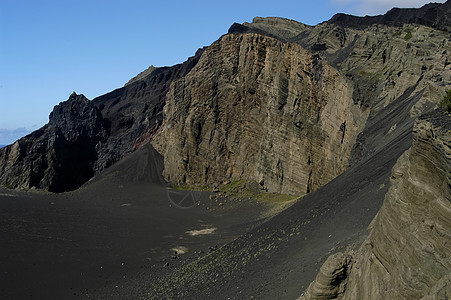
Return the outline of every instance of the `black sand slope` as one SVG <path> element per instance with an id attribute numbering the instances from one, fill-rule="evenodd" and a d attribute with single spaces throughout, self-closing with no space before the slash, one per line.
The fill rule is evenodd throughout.
<path id="1" fill-rule="evenodd" d="M 161 177 L 162 160 L 150 145 L 146 145 L 76 191 L 62 194 L 55 194 L 40 192 L 20 192 L 0 188 L 0 299 L 80 299 L 99 298 L 134 299 L 144 292 L 154 279 L 206 254 L 231 241 L 263 221 L 262 214 L 268 207 L 255 201 L 246 204 L 219 206 L 217 202 L 209 199 L 209 193 L 167 189 Z"/>
<path id="2" fill-rule="evenodd" d="M 388 185 L 391 168 L 399 156 L 410 146 L 413 121 L 408 112 L 420 95 L 406 94 L 373 116 L 359 138 L 350 169 L 318 191 L 308 195 L 281 213 L 267 220 L 269 205 L 254 201 L 230 203 L 220 207 L 207 193 L 169 189 L 161 176 L 163 165 L 161 156 L 149 145 L 144 146 L 90 181 L 78 190 L 67 193 L 21 192 L 0 188 L 0 299 L 133 299 L 140 298 L 163 299 L 240 299 L 252 297 L 259 299 L 292 299 L 298 297 L 313 279 L 328 254 L 358 243 L 365 237 L 367 227 L 381 206 Z"/>
<path id="3" fill-rule="evenodd" d="M 411 131 L 414 119 L 409 116 L 409 111 L 422 93 L 413 94 L 413 88 L 398 99 L 372 116 L 358 139 L 349 170 L 319 190 L 306 196 L 280 214 L 268 220 L 268 212 L 274 207 L 257 201 L 236 202 L 230 201 L 223 205 L 209 198 L 209 193 L 169 189 L 161 176 L 163 165 L 161 156 L 149 145 L 144 146 L 91 180 L 81 188 L 72 192 L 57 194 L 33 191 L 21 192 L 0 188 L 0 293 L 1 299 L 203 299 L 240 299 L 253 297 L 257 299 L 293 299 L 299 296 L 313 279 L 322 263 L 330 253 L 358 244 L 366 235 L 367 227 L 379 209 L 388 188 L 391 169 L 397 159 L 411 144 Z"/>
<path id="4" fill-rule="evenodd" d="M 411 144 L 411 133 L 414 121 L 408 113 L 422 93 L 413 94 L 413 89 L 388 106 L 373 115 L 358 140 L 358 144 L 351 162 L 353 167 L 322 188 L 306 196 L 292 206 L 262 225 L 199 261 L 183 267 L 154 283 L 146 297 L 152 299 L 250 299 L 297 299 L 314 278 L 325 259 L 331 254 L 349 247 L 359 246 L 367 234 L 368 226 L 380 208 L 389 185 L 391 170 L 397 159 Z"/>

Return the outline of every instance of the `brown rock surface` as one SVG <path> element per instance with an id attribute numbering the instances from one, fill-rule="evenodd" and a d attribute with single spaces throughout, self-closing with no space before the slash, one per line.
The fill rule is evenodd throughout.
<path id="1" fill-rule="evenodd" d="M 335 254 L 330 256 L 322 266 L 315 280 L 315 282 L 310 285 L 304 297 L 308 299 L 341 299 L 346 287 L 349 270 L 352 268 L 352 256 L 347 256 L 341 252 Z"/>
<path id="2" fill-rule="evenodd" d="M 368 108 L 372 108 L 368 124 L 385 121 L 375 117 L 380 110 L 394 102 L 414 97 L 417 103 L 411 108 L 410 115 L 415 117 L 432 109 L 451 81 L 449 58 L 450 43 L 446 32 L 422 25 L 410 24 L 395 27 L 374 23 L 360 29 L 345 27 L 330 22 L 311 27 L 288 19 L 255 17 L 252 23 L 234 24 L 226 35 L 212 45 L 204 54 L 199 65 L 188 75 L 171 86 L 165 111 L 165 121 L 156 146 L 166 158 L 165 177 L 174 184 L 208 184 L 234 177 L 243 177 L 257 181 L 270 190 L 288 193 L 304 193 L 313 191 L 341 173 L 348 165 L 354 165 L 366 155 L 373 153 L 386 144 L 377 142 L 377 137 L 360 134 L 350 156 L 347 143 L 353 143 L 355 134 L 360 132 L 369 112 Z M 396 118 L 390 118 L 390 133 L 393 138 L 397 137 L 396 131 L 410 130 L 412 125 Z M 343 144 L 338 138 L 344 134 Z"/>
<path id="3" fill-rule="evenodd" d="M 435 15 L 429 13 L 424 25 L 402 23 L 392 27 L 375 19 L 357 18 L 358 24 L 342 24 L 343 17 L 313 27 L 281 18 L 255 18 L 253 23 L 233 24 L 228 34 L 181 65 L 146 70 L 123 87 L 90 101 L 78 94 L 57 106 L 48 125 L 0 151 L 0 182 L 10 187 L 25 188 L 35 187 L 55 191 L 76 189 L 93 175 L 122 160 L 82 189 L 68 194 L 80 196 L 79 210 L 73 210 L 81 219 L 57 213 L 51 224 L 45 222 L 47 214 L 40 215 L 30 208 L 35 199 L 15 202 L 27 193 L 4 190 L 2 203 L 9 207 L 14 220 L 16 205 L 27 214 L 39 216 L 29 227 L 35 237 L 35 224 L 41 224 L 43 229 L 77 228 L 73 223 L 93 226 L 96 230 L 75 230 L 84 237 L 90 231 L 85 245 L 95 246 L 89 239 L 117 241 L 119 246 L 100 251 L 90 247 L 97 258 L 107 253 L 114 256 L 128 243 L 116 238 L 119 232 L 138 244 L 149 242 L 147 230 L 156 231 L 163 237 L 180 241 L 177 235 L 161 234 L 173 224 L 185 234 L 187 225 L 204 219 L 226 221 L 234 237 L 248 227 L 250 231 L 203 257 L 174 269 L 165 261 L 161 269 L 149 277 L 134 274 L 138 281 L 121 276 L 121 289 L 111 283 L 105 283 L 104 298 L 111 299 L 111 292 L 119 291 L 124 298 L 143 293 L 145 298 L 216 299 L 223 298 L 294 299 L 308 288 L 328 254 L 342 251 L 329 259 L 306 294 L 310 298 L 394 299 L 403 298 L 444 298 L 450 294 L 449 225 L 449 115 L 430 115 L 416 124 L 413 148 L 400 159 L 393 172 L 392 185 L 383 208 L 373 223 L 371 236 L 366 230 L 380 208 L 387 192 L 391 169 L 397 160 L 412 144 L 412 129 L 416 118 L 432 109 L 451 85 L 450 42 L 448 32 L 438 30 L 448 19 L 425 26 Z M 155 146 L 164 156 L 164 175 L 174 184 L 217 184 L 237 178 L 252 179 L 254 188 L 301 194 L 313 191 L 277 215 L 258 226 L 248 220 L 257 212 L 254 207 L 242 210 L 250 202 L 225 199 L 217 202 L 204 195 L 210 206 L 203 207 L 190 192 L 184 191 L 177 202 L 170 196 L 161 176 L 162 162 L 149 143 L 156 137 Z M 4 273 L 3 285 L 14 294 L 8 280 L 24 279 L 22 269 L 13 266 L 19 261 L 27 269 L 35 260 L 21 253 L 34 253 L 35 240 L 20 236 L 21 245 L 11 243 L 10 231 L 3 229 L 4 247 L 16 260 L 5 259 L 18 277 Z M 98 215 L 115 206 L 110 226 L 98 226 Z M 58 256 L 39 246 L 35 257 L 46 257 L 42 264 L 53 269 L 47 262 Z M 42 194 L 51 208 L 67 195 Z M 450 0 L 444 6 L 434 5 L 437 17 L 447 12 Z M 9 230 L 19 223 L 2 218 Z M 232 237 L 218 230 L 218 239 L 225 241 Z M 200 214 L 189 214 L 188 208 L 206 209 Z M 361 248 L 349 258 L 348 251 L 365 242 Z M 136 203 L 136 211 L 130 216 L 121 210 L 132 209 Z M 230 205 L 237 205 L 233 214 L 225 215 Z M 89 282 L 74 268 L 75 278 Z M 125 219 L 140 226 L 122 226 Z M 48 280 L 38 266 L 42 281 Z M 34 288 L 45 290 L 37 280 Z M 84 214 L 86 207 L 92 208 L 92 214 Z M 159 186 L 149 187 L 148 179 Z M 59 250 L 42 240 L 53 251 Z M 60 256 L 60 267 L 67 261 Z M 405 19 L 402 12 L 395 21 Z M 100 198 L 105 206 L 95 205 Z M 60 271 L 51 274 L 59 279 Z M 143 211 L 139 205 L 150 205 Z M 67 277 L 64 283 L 74 283 Z M 136 260 L 136 253 L 128 252 Z"/>
<path id="4" fill-rule="evenodd" d="M 354 103 L 352 97 L 352 86 L 345 77 L 318 56 L 314 55 L 295 44 L 281 42 L 273 38 L 252 34 L 230 34 L 223 37 L 206 50 L 196 66 L 186 77 L 173 83 L 167 95 L 167 103 L 164 109 L 164 123 L 155 143 L 157 149 L 165 156 L 164 176 L 173 184 L 211 184 L 231 178 L 243 177 L 259 182 L 270 191 L 286 193 L 306 193 L 317 189 L 345 170 L 352 147 L 367 118 L 369 111 Z"/>
<path id="5" fill-rule="evenodd" d="M 414 128 L 413 143 L 411 148 L 401 156 L 393 169 L 389 190 L 386 195 L 383 206 L 371 225 L 372 231 L 357 253 L 344 294 L 344 299 L 427 299 L 444 299 L 451 294 L 450 272 L 451 268 L 451 199 L 450 195 L 451 189 L 451 121 L 449 115 L 431 114 L 417 121 Z M 329 285 L 325 285 L 318 279 L 310 287 L 315 291 L 326 291 L 335 288 L 333 282 Z M 304 299 L 316 299 L 313 293 L 307 292 Z M 329 275 L 322 276 L 332 276 L 329 269 Z"/>

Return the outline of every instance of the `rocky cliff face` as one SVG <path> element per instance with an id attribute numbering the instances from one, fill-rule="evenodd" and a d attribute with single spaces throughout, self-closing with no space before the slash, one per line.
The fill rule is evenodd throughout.
<path id="1" fill-rule="evenodd" d="M 92 100 L 93 114 L 84 114 L 82 107 L 71 108 L 70 99 L 57 109 L 67 112 L 59 115 L 56 111 L 49 124 L 16 144 L 0 150 L 0 182 L 15 189 L 35 187 L 55 191 L 75 189 L 88 179 L 118 161 L 128 153 L 151 141 L 158 134 L 154 144 L 165 157 L 165 178 L 175 184 L 216 184 L 226 179 L 238 177 L 254 180 L 270 191 L 303 194 L 315 190 L 385 144 L 376 142 L 376 137 L 365 133 L 364 127 L 381 121 L 378 111 L 396 101 L 416 99 L 409 115 L 416 116 L 432 109 L 451 81 L 449 55 L 450 43 L 448 34 L 450 1 L 443 4 L 428 5 L 419 10 L 394 10 L 382 17 L 356 19 L 352 17 L 335 16 L 332 20 L 313 27 L 289 20 L 277 18 L 255 18 L 252 23 L 234 24 L 226 35 L 182 64 L 163 68 L 149 68 L 131 80 L 123 87 Z M 57 132 L 68 141 L 76 137 L 84 146 L 79 164 L 83 175 L 73 184 L 65 184 L 70 178 L 46 170 L 55 162 L 62 169 L 71 169 L 70 148 L 78 149 L 72 142 L 51 150 Z M 394 117 L 390 133 L 401 132 L 412 126 L 412 122 L 402 122 Z M 87 124 L 93 124 L 93 130 L 87 130 Z M 80 125 L 65 121 L 74 119 Z"/>
<path id="2" fill-rule="evenodd" d="M 226 35 L 182 64 L 163 68 L 149 68 L 131 80 L 123 87 L 90 101 L 82 95 L 72 94 L 69 99 L 55 107 L 46 126 L 0 150 L 0 183 L 12 188 L 39 188 L 57 192 L 76 189 L 93 176 L 145 144 L 152 143 L 164 158 L 164 177 L 174 185 L 216 185 L 227 179 L 242 178 L 257 181 L 264 190 L 301 195 L 315 191 L 273 219 L 231 244 L 227 248 L 196 263 L 210 266 L 194 273 L 187 273 L 192 285 L 174 276 L 170 286 L 163 280 L 161 296 L 173 295 L 218 295 L 226 290 L 242 297 L 241 290 L 235 290 L 237 280 L 250 297 L 257 288 L 260 296 L 276 298 L 281 290 L 288 296 L 298 295 L 312 278 L 299 280 L 306 270 L 313 274 L 315 266 L 331 248 L 343 251 L 330 257 L 304 295 L 307 299 L 379 299 L 446 298 L 451 294 L 450 261 L 450 129 L 450 115 L 429 114 L 451 86 L 450 1 L 443 4 L 430 4 L 418 10 L 394 9 L 384 16 L 359 18 L 341 15 L 314 27 L 281 18 L 255 18 L 252 23 L 234 24 Z M 363 230 L 379 209 L 386 190 L 389 171 L 396 160 L 412 144 L 411 149 L 401 156 L 392 173 L 390 188 L 382 208 L 372 223 L 369 237 Z M 357 240 L 366 240 L 363 245 L 348 251 L 344 248 Z M 147 174 L 145 163 L 138 171 L 160 180 L 160 174 Z M 254 274 L 267 272 L 272 273 L 261 280 Z M 271 286 L 276 276 L 281 284 L 275 288 Z M 228 264 L 230 273 L 224 273 L 224 264 Z M 360 222 L 353 222 L 357 214 Z"/>
<path id="3" fill-rule="evenodd" d="M 314 27 L 302 26 L 291 21 L 274 18 L 255 18 L 253 22 L 240 25 L 243 32 L 258 32 L 262 34 L 275 37 L 279 40 L 296 43 L 322 57 L 352 81 L 354 87 L 353 92 L 353 100 L 364 106 L 372 107 L 375 112 L 386 106 L 408 91 L 412 94 L 426 88 L 426 97 L 417 106 L 421 106 L 427 102 L 434 103 L 441 98 L 450 80 L 449 59 L 450 44 L 447 32 L 416 24 L 404 24 L 398 28 L 377 23 L 367 22 L 363 29 L 356 29 L 351 26 L 338 25 L 333 22 L 322 23 Z M 449 1 L 438 9 L 450 12 Z M 231 32 L 235 31 L 236 26 L 232 26 Z"/>
<path id="4" fill-rule="evenodd" d="M 369 110 L 355 103 L 352 98 L 352 84 L 335 69 L 321 59 L 296 44 L 281 42 L 273 38 L 252 34 L 230 34 L 223 37 L 208 48 L 188 75 L 172 84 L 167 96 L 163 126 L 155 141 L 158 150 L 165 156 L 165 177 L 174 184 L 214 184 L 230 178 L 245 178 L 255 180 L 270 191 L 289 193 L 306 193 L 316 189 L 343 172 L 357 135 L 365 123 Z"/>
<path id="5" fill-rule="evenodd" d="M 207 49 L 196 67 L 184 78 L 173 83 L 169 92 L 164 124 L 155 144 L 167 162 L 164 173 L 166 178 L 174 184 L 214 184 L 232 177 L 245 177 L 256 181 L 269 190 L 287 193 L 305 193 L 317 189 L 345 170 L 347 163 L 352 166 L 367 155 L 385 146 L 372 136 L 361 134 L 355 143 L 355 137 L 362 129 L 371 108 L 370 122 L 384 122 L 376 116 L 378 111 L 396 101 L 414 98 L 416 103 L 410 112 L 410 116 L 417 116 L 433 108 L 451 80 L 449 57 L 450 44 L 446 32 L 416 24 L 406 24 L 399 27 L 386 26 L 400 23 L 408 15 L 423 15 L 424 11 L 450 10 L 448 3 L 412 11 L 399 10 L 398 23 L 388 22 L 393 11 L 385 17 L 360 21 L 364 26 L 345 26 L 336 20 L 311 27 L 294 21 L 277 18 L 255 18 L 252 23 L 234 24 L 227 34 Z M 393 117 L 392 131 L 402 131 L 412 126 L 413 122 L 402 122 Z M 431 25 L 440 18 L 431 18 L 427 24 Z"/>
<path id="6" fill-rule="evenodd" d="M 449 115 L 437 113 L 428 115 L 415 122 L 412 147 L 400 157 L 392 172 L 390 187 L 382 207 L 371 226 L 371 233 L 358 251 L 347 255 L 337 254 L 329 258 L 315 281 L 310 286 L 303 299 L 334 299 L 338 297 L 344 299 L 445 299 L 451 294 L 450 259 L 451 247 L 450 243 L 451 231 L 451 221 L 449 217 L 451 212 L 451 121 Z M 336 272 L 346 268 L 346 272 Z"/>

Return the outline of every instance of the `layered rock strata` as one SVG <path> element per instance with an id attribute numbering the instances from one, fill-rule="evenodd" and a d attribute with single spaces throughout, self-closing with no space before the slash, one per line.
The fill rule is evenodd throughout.
<path id="1" fill-rule="evenodd" d="M 300 299 L 342 299 L 344 293 L 346 289 L 347 281 L 352 265 L 352 256 L 343 254 L 341 251 L 336 254 L 329 256 L 322 266 L 314 282 Z"/>
<path id="2" fill-rule="evenodd" d="M 303 299 L 335 299 L 335 295 L 330 294 L 331 290 L 341 289 L 340 298 L 347 299 L 446 299 L 451 293 L 451 243 L 451 218 L 451 137 L 451 118 L 447 115 L 435 113 L 427 116 L 417 121 L 414 130 L 412 147 L 400 157 L 392 171 L 390 186 L 381 209 L 371 224 L 371 233 L 358 251 L 353 256 L 352 263 L 347 264 L 350 270 L 340 281 L 330 280 L 325 284 L 323 278 L 333 278 L 335 269 L 342 266 L 343 261 L 338 254 L 330 257 L 315 281 L 310 286 Z"/>
<path id="3" fill-rule="evenodd" d="M 300 194 L 311 192 L 385 145 L 373 141 L 378 139 L 363 132 L 356 138 L 369 114 L 368 125 L 377 126 L 377 112 L 394 102 L 413 97 L 418 101 L 410 111 L 410 116 L 417 116 L 432 109 L 451 81 L 449 25 L 450 0 L 443 4 L 428 5 L 418 10 L 393 10 L 384 16 L 364 18 L 337 15 L 330 21 L 311 27 L 295 21 L 278 18 L 255 18 L 252 23 L 234 24 L 227 34 L 205 50 L 201 49 L 185 63 L 171 67 L 149 68 L 131 80 L 123 87 L 94 99 L 91 103 L 101 115 L 102 129 L 92 136 L 86 135 L 87 158 L 80 159 L 83 176 L 72 185 L 71 175 L 58 177 L 48 166 L 54 163 L 69 170 L 71 166 L 67 146 L 56 148 L 54 157 L 48 154 L 52 142 L 56 137 L 51 128 L 59 128 L 59 123 L 49 124 L 17 143 L 14 152 L 11 146 L 0 149 L 0 183 L 13 188 L 39 188 L 54 191 L 64 191 L 74 189 L 93 176 L 153 139 L 159 132 L 161 136 L 155 145 L 165 157 L 165 177 L 174 184 L 215 184 L 227 178 L 240 177 L 255 180 L 268 190 Z M 397 131 L 405 131 L 412 124 L 393 122 L 390 133 L 395 139 Z M 161 128 L 166 97 L 170 100 L 165 110 L 167 119 Z M 60 104 L 70 110 L 68 101 Z M 196 65 L 202 56 L 202 66 Z M 80 123 L 96 122 L 91 119 Z"/>
<path id="4" fill-rule="evenodd" d="M 171 88 L 165 113 L 165 124 L 162 128 L 156 147 L 164 156 L 166 162 L 165 177 L 174 184 L 213 184 L 231 177 L 245 177 L 256 181 L 269 190 L 288 193 L 304 193 L 313 191 L 339 174 L 348 166 L 353 166 L 365 157 L 384 147 L 385 143 L 376 143 L 377 137 L 361 133 L 350 155 L 347 143 L 354 141 L 354 135 L 360 131 L 371 107 L 369 123 L 384 122 L 378 116 L 378 111 L 396 101 L 415 98 L 416 103 L 408 114 L 414 117 L 431 110 L 451 82 L 451 70 L 449 60 L 450 42 L 442 26 L 432 25 L 438 23 L 448 26 L 450 22 L 432 18 L 426 23 L 432 27 L 415 24 L 387 23 L 387 18 L 364 19 L 361 23 L 366 26 L 346 26 L 337 21 L 323 23 L 313 27 L 285 19 L 256 17 L 252 23 L 234 24 L 228 34 L 212 45 L 203 56 L 199 65 L 182 80 L 175 82 Z M 434 5 L 415 11 L 399 11 L 399 20 L 404 20 L 408 14 L 423 15 L 425 11 L 449 11 L 449 3 L 441 5 Z M 392 118 L 391 137 L 397 138 L 396 131 L 410 130 L 412 123 L 399 120 L 401 116 Z M 340 134 L 344 138 L 337 143 Z"/>
<path id="5" fill-rule="evenodd" d="M 286 193 L 308 193 L 323 185 L 345 170 L 349 156 L 357 135 L 363 129 L 369 110 L 353 102 L 353 85 L 334 68 L 320 58 L 296 44 L 282 42 L 273 38 L 252 33 L 248 34 L 228 34 L 210 46 L 203 54 L 198 63 L 188 75 L 172 84 L 167 95 L 163 126 L 154 143 L 157 149 L 164 155 L 165 163 L 164 175 L 172 184 L 214 184 L 230 178 L 245 178 L 255 180 L 270 191 Z"/>

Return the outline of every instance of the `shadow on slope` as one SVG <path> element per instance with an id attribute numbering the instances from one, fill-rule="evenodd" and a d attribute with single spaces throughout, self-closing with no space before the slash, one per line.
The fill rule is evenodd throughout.
<path id="1" fill-rule="evenodd" d="M 0 188 L 0 293 L 3 299 L 15 299 L 34 298 L 38 299 L 133 298 L 151 282 L 163 274 L 175 270 L 189 261 L 196 260 L 261 223 L 268 206 L 258 202 L 240 203 L 228 203 L 221 206 L 214 200 L 210 200 L 208 192 L 169 190 L 161 177 L 162 159 L 151 145 L 145 145 L 74 192 L 56 194 L 41 192 L 22 192 Z"/>

